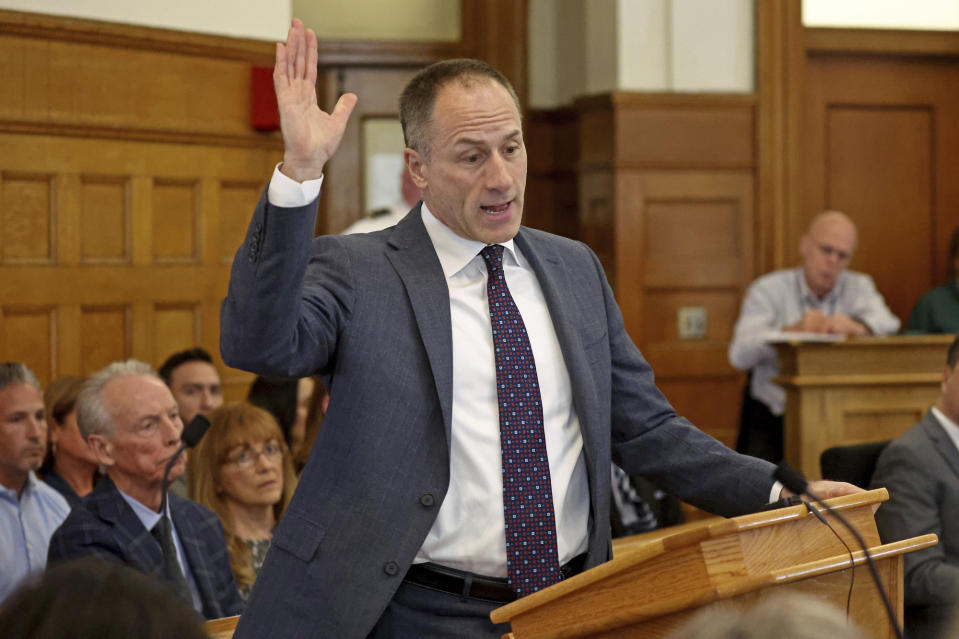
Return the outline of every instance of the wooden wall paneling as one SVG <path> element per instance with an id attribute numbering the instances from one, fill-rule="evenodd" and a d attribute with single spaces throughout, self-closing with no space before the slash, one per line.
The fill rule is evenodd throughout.
<path id="1" fill-rule="evenodd" d="M 801 17 L 801 0 L 783 0 L 775 2 L 755 0 L 756 32 L 757 154 L 756 224 L 754 239 L 756 247 L 755 273 L 765 273 L 788 264 L 786 243 L 789 220 L 798 215 L 802 205 L 801 163 L 802 129 L 802 103 L 806 52 L 805 48 L 806 34 Z"/>
<path id="2" fill-rule="evenodd" d="M 57 311 L 56 306 L 28 306 L 4 305 L 0 310 L 0 334 L 2 338 L 3 356 L 0 361 L 18 361 L 28 364 L 43 385 L 58 376 L 59 369 L 56 355 Z"/>
<path id="3" fill-rule="evenodd" d="M 794 247 L 810 218 L 824 208 L 837 208 L 850 214 L 860 228 L 860 242 L 852 267 L 871 274 L 893 311 L 905 322 L 916 300 L 925 290 L 944 281 L 948 236 L 959 223 L 959 190 L 953 177 L 959 169 L 959 128 L 954 121 L 959 115 L 959 53 L 955 58 L 842 55 L 817 53 L 809 56 L 805 113 L 804 170 L 805 195 L 802 215 L 795 219 L 789 243 Z"/>
<path id="4" fill-rule="evenodd" d="M 457 54 L 462 57 L 475 57 L 489 62 L 507 77 L 519 96 L 522 105 L 526 105 L 528 92 L 527 63 L 527 30 L 528 0 L 461 0 L 462 39 Z"/>
<path id="5" fill-rule="evenodd" d="M 722 441 L 732 444 L 737 428 L 743 376 L 728 365 L 726 352 L 744 289 L 755 275 L 755 144 L 756 104 L 753 96 L 678 96 L 614 94 L 580 99 L 576 105 L 580 113 L 580 208 L 582 237 L 600 256 L 611 280 L 628 331 L 657 373 L 657 382 L 677 411 Z M 677 311 L 686 305 L 706 308 L 707 327 L 704 339 L 679 340 Z"/>
<path id="6" fill-rule="evenodd" d="M 132 310 L 129 305 L 95 306 L 81 307 L 81 340 L 80 344 L 81 374 L 87 376 L 112 362 L 126 359 L 132 356 Z"/>
<path id="7" fill-rule="evenodd" d="M 199 183 L 195 181 L 169 180 L 159 178 L 153 181 L 152 194 L 152 258 L 155 263 L 198 263 L 200 259 L 200 227 L 201 221 Z"/>
<path id="8" fill-rule="evenodd" d="M 532 111 L 526 114 L 524 125 L 524 140 L 527 148 L 528 170 L 524 211 L 524 225 L 576 239 L 580 237 L 579 220 L 579 191 L 577 167 L 579 152 L 578 124 L 575 112 L 569 108 L 552 111 Z"/>
<path id="9" fill-rule="evenodd" d="M 0 261 L 5 264 L 50 264 L 53 258 L 54 250 L 55 183 L 52 175 L 39 173 L 34 174 L 6 171 L 0 174 Z"/>
<path id="10" fill-rule="evenodd" d="M 80 205 L 80 250 L 81 262 L 85 264 L 117 264 L 130 262 L 132 258 L 131 239 L 132 235 L 131 186 L 127 176 L 91 175 L 81 176 Z"/>
<path id="11" fill-rule="evenodd" d="M 279 136 L 250 131 L 247 114 L 249 63 L 271 61 L 272 44 L 130 27 L 131 37 L 123 26 L 0 11 L 0 51 L 0 78 L 17 89 L 0 97 L 0 254 L 0 359 L 21 358 L 37 369 L 44 382 L 63 374 L 87 374 L 113 360 L 134 356 L 157 366 L 172 350 L 200 343 L 219 361 L 219 305 L 226 290 L 229 267 L 261 191 L 279 157 Z M 251 374 L 221 368 L 225 380 L 236 385 L 235 395 L 245 394 Z M 73 77 L 78 59 L 84 63 L 81 87 Z M 122 97 L 103 109 L 102 94 Z M 72 87 L 88 95 L 52 95 Z"/>

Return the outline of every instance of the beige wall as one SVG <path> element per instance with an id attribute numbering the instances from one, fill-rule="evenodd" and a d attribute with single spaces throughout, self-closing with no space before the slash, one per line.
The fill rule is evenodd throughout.
<path id="1" fill-rule="evenodd" d="M 303 19 L 304 23 L 315 30 L 319 38 L 342 39 L 421 41 L 457 41 L 460 37 L 460 3 L 452 0 L 292 0 L 293 14 Z"/>
<path id="2" fill-rule="evenodd" d="M 578 96 L 615 91 L 749 93 L 754 90 L 754 0 L 596 0 L 574 3 L 557 0 L 530 0 L 529 74 L 531 107 L 553 108 L 570 102 Z M 560 63 L 560 56 L 579 61 L 582 69 Z"/>
<path id="3" fill-rule="evenodd" d="M 803 0 L 802 7 L 802 18 L 804 25 L 812 27 L 843 27 L 886 28 L 929 30 L 959 30 L 959 4 L 953 0 L 884 0 Z"/>
<path id="4" fill-rule="evenodd" d="M 0 9 L 50 14 L 228 36 L 272 40 L 284 37 L 291 18 L 291 0 L 164 0 L 160 3 L 137 0 L 0 0 Z"/>

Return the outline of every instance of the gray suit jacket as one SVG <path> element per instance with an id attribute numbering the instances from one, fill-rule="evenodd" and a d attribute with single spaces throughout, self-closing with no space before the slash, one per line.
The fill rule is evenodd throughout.
<path id="1" fill-rule="evenodd" d="M 417 206 L 398 226 L 368 235 L 328 236 L 311 240 L 316 204 L 292 210 L 269 206 L 264 195 L 255 212 L 245 241 L 235 257 L 228 295 L 221 310 L 221 350 L 226 364 L 264 374 L 298 376 L 319 372 L 328 382 L 332 401 L 296 493 L 275 534 L 274 540 L 237 631 L 237 637 L 365 637 L 383 612 L 428 533 L 447 491 L 452 403 L 452 334 L 447 284 Z M 629 472 L 641 475 L 693 504 L 727 516 L 757 509 L 768 501 L 773 467 L 765 462 L 737 455 L 678 416 L 655 386 L 651 369 L 624 330 L 621 315 L 597 258 L 584 244 L 523 227 L 514 240 L 537 273 L 571 378 L 574 406 L 581 423 L 592 506 L 587 568 L 608 560 L 610 549 L 609 511 L 611 454 Z"/>
<path id="2" fill-rule="evenodd" d="M 877 510 L 876 519 L 882 541 L 887 543 L 929 533 L 939 535 L 939 545 L 905 555 L 905 628 L 910 639 L 930 639 L 945 636 L 952 611 L 959 598 L 959 451 L 930 410 L 919 423 L 890 444 L 879 458 L 870 487 L 887 487 L 891 498 Z"/>

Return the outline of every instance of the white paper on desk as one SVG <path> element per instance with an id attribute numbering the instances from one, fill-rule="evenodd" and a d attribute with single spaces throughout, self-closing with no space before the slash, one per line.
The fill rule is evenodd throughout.
<path id="1" fill-rule="evenodd" d="M 762 340 L 766 343 L 783 343 L 796 342 L 829 343 L 843 341 L 847 338 L 842 334 L 821 333 L 794 331 L 770 331 L 762 335 Z"/>

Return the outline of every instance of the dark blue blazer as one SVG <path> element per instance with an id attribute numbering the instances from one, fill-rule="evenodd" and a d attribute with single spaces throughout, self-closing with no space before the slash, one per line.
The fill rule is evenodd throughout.
<path id="1" fill-rule="evenodd" d="M 260 373 L 293 377 L 321 373 L 330 388 L 331 403 L 297 490 L 280 524 L 235 635 L 236 639 L 366 637 L 390 601 L 433 524 L 448 487 L 453 378 L 452 332 L 448 286 L 417 207 L 394 227 L 376 233 L 312 238 L 317 204 L 285 209 L 271 206 L 263 194 L 233 264 L 228 295 L 221 309 L 221 352 L 227 365 Z M 662 488 L 699 507 L 725 516 L 754 511 L 769 501 L 773 465 L 735 453 L 678 416 L 655 385 L 652 371 L 625 331 L 620 312 L 598 259 L 584 244 L 524 227 L 514 238 L 540 283 L 570 376 L 573 404 L 581 424 L 591 503 L 587 565 L 588 569 L 610 558 L 610 459 L 614 457 L 627 472 L 645 476 Z"/>
<path id="2" fill-rule="evenodd" d="M 161 578 L 163 566 L 161 546 L 123 498 L 110 477 L 104 476 L 91 494 L 83 498 L 51 538 L 47 563 L 92 556 L 118 561 Z M 207 508 L 187 499 L 170 493 L 170 512 L 201 597 L 204 618 L 210 619 L 239 614 L 243 607 L 230 565 L 222 527 L 217 516 Z"/>

